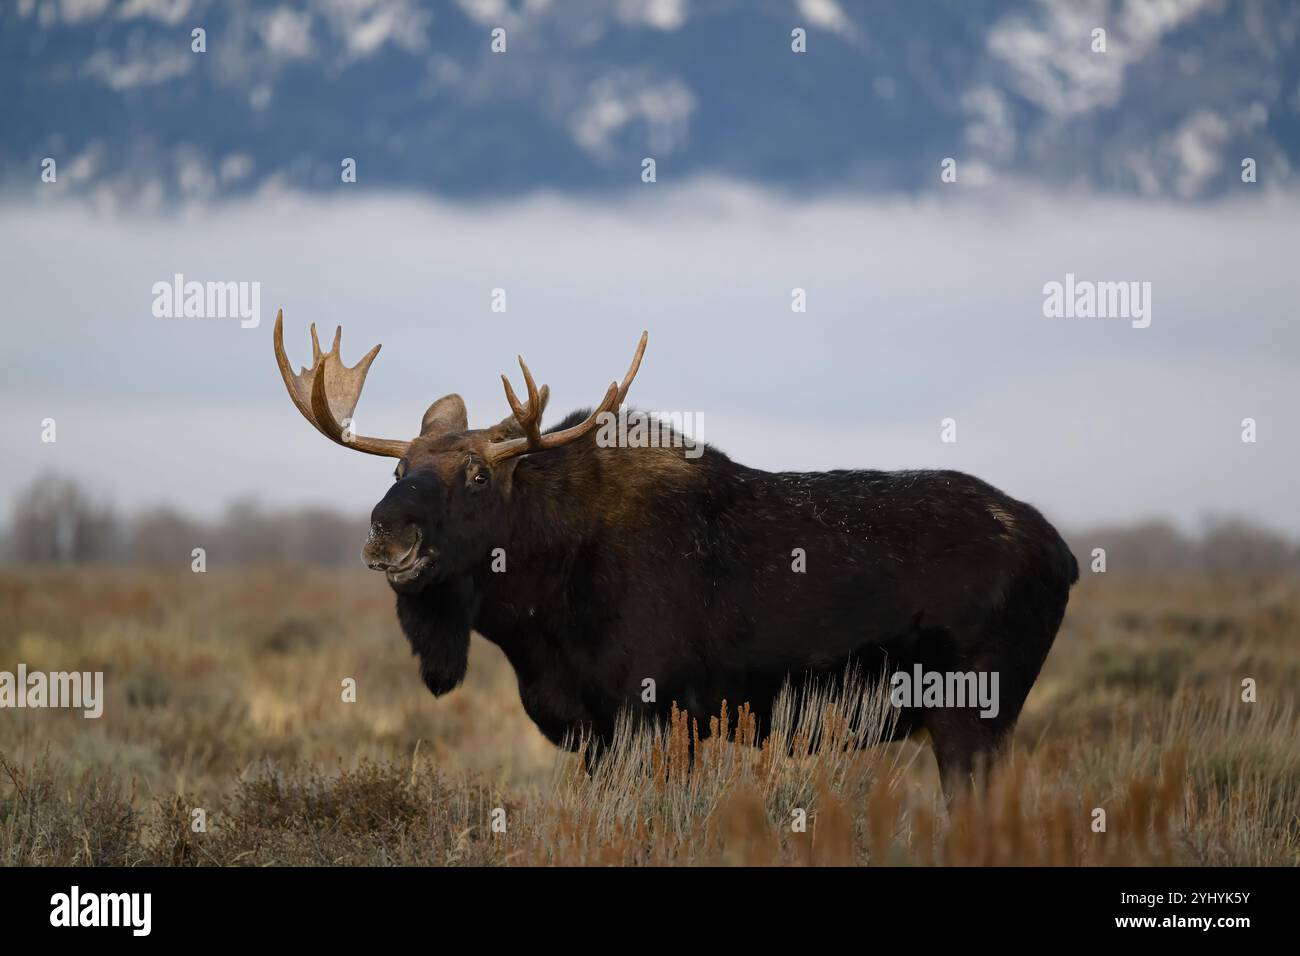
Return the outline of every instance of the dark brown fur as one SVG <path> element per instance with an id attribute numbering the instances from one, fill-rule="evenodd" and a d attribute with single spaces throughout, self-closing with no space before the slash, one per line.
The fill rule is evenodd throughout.
<path id="1" fill-rule="evenodd" d="M 464 677 L 471 628 L 499 645 L 516 670 L 523 706 L 545 734 L 558 744 L 587 734 L 608 743 L 619 711 L 663 719 L 674 701 L 699 719 L 702 733 L 723 701 L 751 703 L 764 728 L 783 682 L 835 678 L 853 665 L 870 674 L 891 670 L 998 671 L 1001 711 L 987 720 L 968 708 L 902 708 L 899 732 L 927 728 L 950 791 L 1005 742 L 1057 632 L 1078 567 L 1062 539 L 1036 510 L 967 475 L 949 471 L 770 473 L 737 464 L 712 447 L 690 460 L 680 448 L 602 448 L 590 434 L 566 447 L 490 466 L 484 445 L 511 431 L 511 419 L 490 430 L 467 431 L 458 397 L 450 396 L 429 409 L 426 434 L 412 442 L 394 486 L 374 510 L 367 560 L 390 571 L 401 620 L 431 691 L 444 694 Z M 417 552 L 429 561 L 410 580 L 393 580 L 392 569 Z M 792 550 L 806 552 L 807 573 L 792 571 Z M 647 679 L 654 681 L 654 701 L 644 700 Z M 586 417 L 579 412 L 556 427 L 566 428 Z M 505 571 L 493 570 L 494 554 L 505 557 Z"/>

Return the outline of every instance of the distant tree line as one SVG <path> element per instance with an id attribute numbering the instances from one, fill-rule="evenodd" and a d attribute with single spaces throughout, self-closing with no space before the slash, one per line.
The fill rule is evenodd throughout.
<path id="1" fill-rule="evenodd" d="M 154 509 L 129 518 L 118 516 L 110 506 L 98 501 L 73 480 L 51 474 L 38 479 L 16 497 L 0 558 L 10 562 L 53 564 L 115 563 L 189 568 L 194 548 L 203 548 L 208 567 L 235 566 L 265 563 L 304 563 L 329 566 L 357 565 L 368 523 L 364 515 L 346 516 L 325 508 L 269 511 L 250 498 L 233 501 L 217 521 L 203 521 L 169 508 Z"/>
<path id="2" fill-rule="evenodd" d="M 250 498 L 233 501 L 217 521 L 203 521 L 163 507 L 125 519 L 73 480 L 50 474 L 34 481 L 14 501 L 9 528 L 0 534 L 0 560 L 28 564 L 70 564 L 103 563 L 189 567 L 193 548 L 203 548 L 209 568 L 269 563 L 302 563 L 327 566 L 357 566 L 368 523 L 364 515 L 345 515 L 323 507 L 269 511 Z M 1300 570 L 1300 545 L 1278 532 L 1238 519 L 1207 519 L 1200 535 L 1188 535 L 1163 520 L 1082 530 L 1066 533 L 1084 574 L 1097 562 L 1093 549 L 1103 548 L 1107 573 L 1141 572 L 1216 571 L 1254 573 Z"/>
<path id="3" fill-rule="evenodd" d="M 1064 534 L 1078 560 L 1082 572 L 1086 574 L 1096 561 L 1095 549 L 1104 549 L 1106 571 L 1168 572 L 1189 571 L 1216 571 L 1246 573 L 1300 570 L 1300 545 L 1279 532 L 1239 518 L 1206 518 L 1199 536 L 1186 535 L 1168 522 L 1151 520 L 1129 525 L 1100 527 Z"/>

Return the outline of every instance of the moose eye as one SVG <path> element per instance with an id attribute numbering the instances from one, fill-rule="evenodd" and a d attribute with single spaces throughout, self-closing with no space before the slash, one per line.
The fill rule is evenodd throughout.
<path id="1" fill-rule="evenodd" d="M 484 485 L 487 483 L 488 479 L 486 472 L 480 471 L 473 476 L 473 482 L 477 485 Z"/>

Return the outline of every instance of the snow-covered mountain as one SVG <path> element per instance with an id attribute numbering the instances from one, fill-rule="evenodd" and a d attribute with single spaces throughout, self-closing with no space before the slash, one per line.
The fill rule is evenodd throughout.
<path id="1" fill-rule="evenodd" d="M 1194 199 L 1240 188 L 1242 158 L 1256 160 L 1260 184 L 1286 185 L 1300 152 L 1300 4 L 1278 0 L 1014 0 L 925 0 L 860 3 L 846 0 L 527 0 L 472 0 L 424 5 L 408 0 L 328 0 L 282 3 L 181 0 L 16 0 L 0 7 L 0 187 L 9 192 L 39 189 L 42 160 L 54 157 L 62 187 L 144 206 L 171 198 L 213 198 L 267 189 L 335 190 L 344 156 L 356 159 L 359 184 L 483 198 L 537 190 L 590 191 L 637 184 L 644 156 L 656 159 L 658 181 L 718 175 L 793 190 L 915 191 L 938 187 L 943 158 L 955 158 L 961 184 L 1042 182 L 1112 192 Z M 792 51 L 794 29 L 806 30 L 806 53 Z M 206 52 L 193 52 L 195 28 L 203 29 Z M 496 28 L 504 30 L 505 52 L 491 50 Z"/>

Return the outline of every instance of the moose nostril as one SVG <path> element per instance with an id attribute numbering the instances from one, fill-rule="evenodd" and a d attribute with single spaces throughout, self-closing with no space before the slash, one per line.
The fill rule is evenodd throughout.
<path id="1" fill-rule="evenodd" d="M 367 541 L 367 545 L 363 548 L 360 556 L 364 564 L 371 570 L 386 570 L 390 566 L 383 555 L 372 552 L 371 543 Z"/>
<path id="2" fill-rule="evenodd" d="M 393 555 L 395 549 L 403 546 L 399 543 L 394 543 L 393 536 L 389 534 L 380 526 L 373 525 L 361 554 L 362 562 L 371 570 L 386 571 L 404 568 L 413 562 L 418 555 L 422 539 L 420 531 L 416 527 L 413 542 L 399 554 Z"/>

